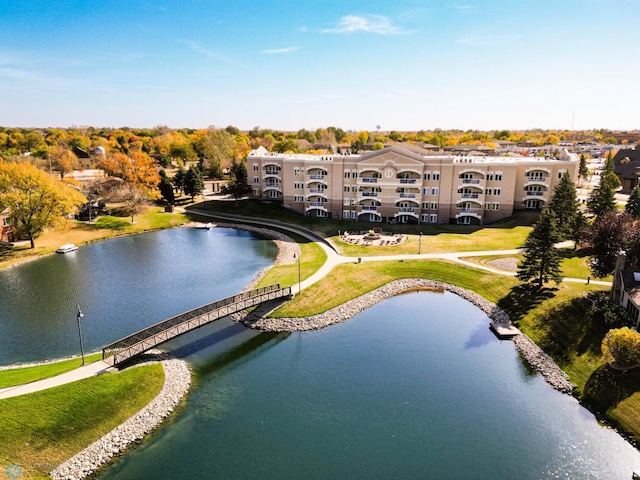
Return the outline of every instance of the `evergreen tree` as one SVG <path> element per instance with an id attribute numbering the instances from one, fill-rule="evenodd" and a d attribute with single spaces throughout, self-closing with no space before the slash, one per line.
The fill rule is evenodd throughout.
<path id="1" fill-rule="evenodd" d="M 184 193 L 185 180 L 186 176 L 186 172 L 182 165 L 180 165 L 177 172 L 176 173 L 173 178 L 173 183 L 175 188 L 179 191 L 183 193 Z"/>
<path id="2" fill-rule="evenodd" d="M 575 185 L 571 180 L 568 172 L 565 172 L 556 186 L 549 202 L 548 208 L 554 212 L 556 219 L 559 234 L 562 239 L 568 238 L 573 230 L 573 226 L 578 210 L 578 203 Z"/>
<path id="3" fill-rule="evenodd" d="M 555 245 L 560 240 L 555 213 L 549 209 L 542 210 L 542 212 L 538 221 L 534 226 L 533 230 L 528 236 L 524 246 L 525 250 L 523 262 L 519 265 L 516 277 L 522 281 L 536 280 L 539 286 L 542 287 L 543 283 L 552 280 L 557 284 L 562 281 L 562 277 L 560 273 L 560 268 L 561 258 Z"/>
<path id="4" fill-rule="evenodd" d="M 607 155 L 602 173 L 603 177 L 611 173 L 613 174 L 615 169 L 615 165 L 613 152 L 610 150 Z"/>
<path id="5" fill-rule="evenodd" d="M 248 182 L 248 175 L 245 161 L 236 162 L 234 161 L 231 167 L 229 180 L 223 191 L 228 194 L 232 195 L 235 199 L 237 204 L 237 200 L 251 192 L 251 188 Z"/>
<path id="6" fill-rule="evenodd" d="M 195 196 L 201 194 L 204 189 L 204 182 L 201 170 L 196 166 L 191 165 L 186 173 L 184 181 L 184 190 L 185 194 L 190 195 L 193 202 Z"/>
<path id="7" fill-rule="evenodd" d="M 166 174 L 167 173 L 162 168 L 159 173 L 160 177 L 159 188 L 161 194 L 164 199 L 171 205 L 175 202 L 175 196 L 173 188 L 173 184 Z"/>
<path id="8" fill-rule="evenodd" d="M 636 185 L 636 187 L 632 190 L 625 208 L 625 211 L 631 215 L 635 218 L 640 218 L 640 185 Z"/>
<path id="9" fill-rule="evenodd" d="M 578 210 L 574 219 L 571 231 L 567 239 L 574 241 L 574 250 L 579 246 L 588 235 L 588 231 L 589 223 L 587 218 L 581 210 Z"/>
<path id="10" fill-rule="evenodd" d="M 615 191 L 619 185 L 619 181 L 617 177 L 614 173 L 609 173 L 605 174 L 604 170 L 600 180 L 599 186 L 592 191 L 587 201 L 587 209 L 597 217 L 604 215 L 617 209 L 615 198 Z"/>
<path id="11" fill-rule="evenodd" d="M 579 158 L 580 158 L 579 173 L 579 178 L 580 178 L 584 179 L 588 177 L 589 173 L 588 166 L 587 168 L 586 156 L 582 153 Z"/>

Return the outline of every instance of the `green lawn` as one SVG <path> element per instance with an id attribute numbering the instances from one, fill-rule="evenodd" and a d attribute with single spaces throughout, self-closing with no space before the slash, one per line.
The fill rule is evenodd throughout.
<path id="1" fill-rule="evenodd" d="M 48 472 L 120 424 L 147 404 L 159 393 L 164 381 L 164 373 L 160 363 L 131 369 L 118 373 L 105 374 L 47 390 L 0 401 L 0 468 L 3 473 L 6 465 L 15 464 L 20 466 L 24 478 L 48 478 Z"/>
<path id="2" fill-rule="evenodd" d="M 76 358 L 36 366 L 4 370 L 0 370 L 0 388 L 4 388 L 28 383 L 52 377 L 72 370 L 81 366 L 82 362 L 82 358 Z M 97 353 L 90 355 L 86 355 L 85 360 L 87 364 L 91 363 L 101 358 L 101 353 Z"/>

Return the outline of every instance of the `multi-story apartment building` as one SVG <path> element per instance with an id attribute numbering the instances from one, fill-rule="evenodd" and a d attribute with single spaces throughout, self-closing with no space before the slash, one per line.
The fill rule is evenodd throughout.
<path id="1" fill-rule="evenodd" d="M 486 224 L 511 216 L 516 209 L 539 209 L 545 207 L 556 184 L 564 172 L 568 172 L 573 180 L 577 177 L 579 162 L 577 155 L 563 151 L 558 158 L 510 157 L 457 155 L 442 153 L 411 151 L 394 146 L 359 155 L 325 154 L 285 154 L 271 153 L 262 147 L 251 152 L 247 158 L 248 177 L 255 197 L 267 200 L 282 201 L 285 206 L 304 215 L 386 223 L 426 223 Z"/>

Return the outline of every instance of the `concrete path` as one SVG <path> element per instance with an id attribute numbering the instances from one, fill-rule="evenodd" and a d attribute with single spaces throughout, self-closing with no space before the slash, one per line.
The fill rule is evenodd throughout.
<path id="1" fill-rule="evenodd" d="M 322 279 L 336 266 L 340 264 L 358 262 L 358 258 L 340 255 L 327 240 L 305 229 L 278 222 L 214 213 L 203 211 L 190 210 L 190 212 L 215 219 L 232 221 L 269 227 L 275 227 L 295 233 L 315 242 L 327 253 L 327 260 L 319 270 L 300 283 L 301 288 L 305 289 Z M 489 266 L 467 261 L 462 258 L 467 257 L 498 255 L 513 255 L 523 253 L 522 248 L 513 250 L 498 250 L 448 253 L 389 255 L 379 256 L 367 256 L 359 257 L 361 262 L 412 260 L 449 260 L 473 268 L 484 270 L 496 274 L 514 276 L 515 272 L 500 270 Z M 98 361 L 61 375 L 47 379 L 22 385 L 0 389 L 0 399 L 8 398 L 47 389 L 107 372 L 112 367 L 103 361 Z M 582 283 L 586 283 L 586 279 L 565 278 L 564 281 Z M 611 282 L 591 281 L 594 285 L 611 286 Z M 292 285 L 293 293 L 299 293 L 297 285 Z M 557 246 L 567 246 L 567 244 L 560 244 Z M 185 211 L 179 208 L 175 210 Z"/>
<path id="2" fill-rule="evenodd" d="M 8 398 L 35 392 L 70 383 L 97 375 L 106 373 L 111 367 L 102 361 L 97 361 L 60 375 L 42 380 L 26 384 L 0 389 L 0 399 Z"/>

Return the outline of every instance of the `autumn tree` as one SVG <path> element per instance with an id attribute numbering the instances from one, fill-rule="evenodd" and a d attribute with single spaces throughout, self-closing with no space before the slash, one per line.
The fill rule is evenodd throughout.
<path id="1" fill-rule="evenodd" d="M 621 251 L 625 250 L 633 264 L 636 260 L 636 253 L 634 229 L 634 222 L 631 215 L 621 212 L 610 212 L 599 217 L 595 220 L 589 231 L 588 240 L 591 247 L 592 253 L 590 264 L 591 270 L 595 277 L 602 278 L 614 273 L 616 258 Z"/>
<path id="2" fill-rule="evenodd" d="M 60 174 L 61 181 L 65 175 L 74 171 L 81 169 L 81 165 L 76 155 L 71 150 L 61 146 L 54 146 L 49 151 L 49 157 L 51 161 L 52 168 Z"/>
<path id="3" fill-rule="evenodd" d="M 608 362 L 614 362 L 621 367 L 628 367 L 636 365 L 640 362 L 640 333 L 627 327 L 617 329 L 613 329 L 609 331 L 603 340 L 602 345 L 602 351 L 604 359 Z"/>
<path id="4" fill-rule="evenodd" d="M 160 179 L 155 161 L 145 153 L 140 151 L 135 151 L 127 155 L 119 152 L 111 153 L 98 162 L 98 166 L 104 170 L 108 174 L 122 179 L 127 184 L 133 185 L 140 188 L 145 195 L 153 199 L 158 198 L 157 186 Z"/>
<path id="5" fill-rule="evenodd" d="M 555 245 L 561 239 L 558 229 L 555 214 L 551 209 L 544 209 L 541 213 L 539 220 L 534 226 L 533 230 L 529 234 L 524 245 L 525 252 L 523 261 L 519 266 L 516 275 L 517 278 L 522 281 L 536 280 L 539 286 L 542 287 L 543 283 L 552 280 L 557 284 L 562 281 L 562 277 L 560 273 L 560 268 L 561 258 Z"/>
<path id="6" fill-rule="evenodd" d="M 19 231 L 27 236 L 30 241 L 31 248 L 35 247 L 35 239 L 42 234 L 45 229 L 59 225 L 64 222 L 67 216 L 76 211 L 86 200 L 80 192 L 57 181 L 41 170 L 27 162 L 11 163 L 0 161 L 0 205 L 10 208 L 13 215 L 17 220 Z"/>
<path id="7" fill-rule="evenodd" d="M 225 130 L 217 130 L 209 129 L 207 130 L 200 130 L 195 133 L 193 137 L 193 147 L 196 153 L 201 160 L 208 160 L 209 166 L 209 175 L 214 178 L 222 178 L 224 163 L 231 158 L 234 147 L 236 143 L 232 135 Z"/>

